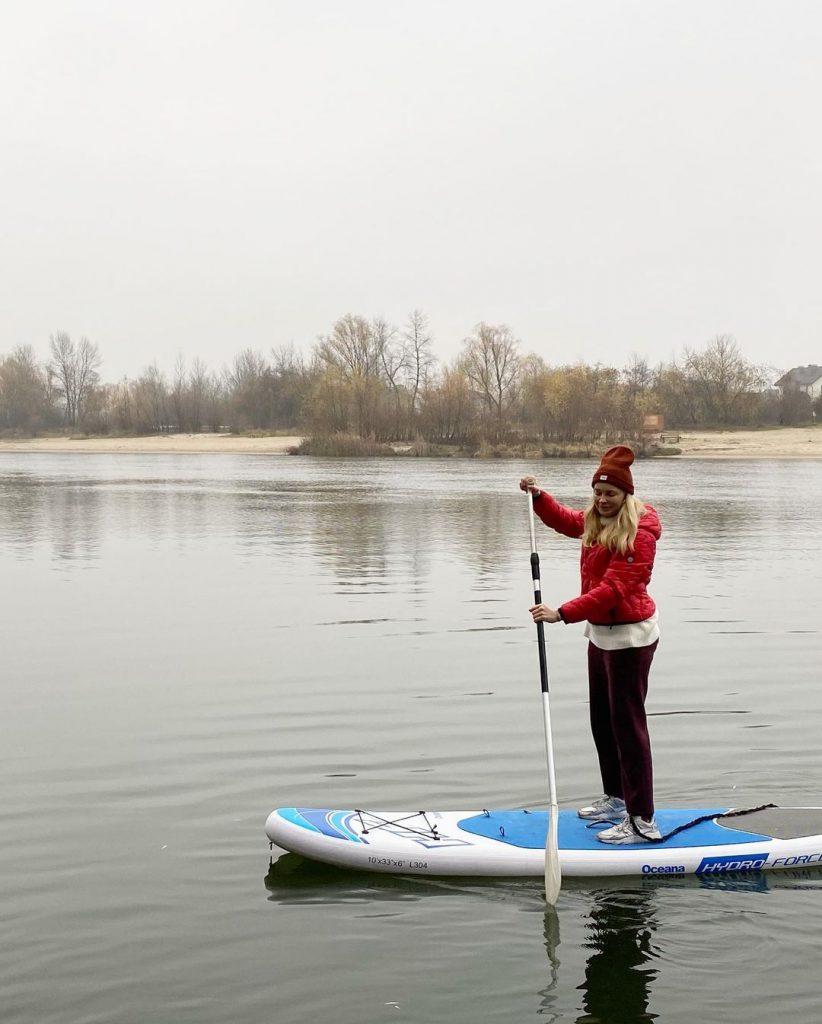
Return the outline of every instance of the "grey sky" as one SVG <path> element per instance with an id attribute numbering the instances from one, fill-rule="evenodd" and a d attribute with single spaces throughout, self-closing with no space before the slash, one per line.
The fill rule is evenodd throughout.
<path id="1" fill-rule="evenodd" d="M 818 111 L 822 87 L 822 6 L 813 0 L 764 3 L 753 0 L 529 2 L 342 0 L 335 2 L 240 0 L 98 0 L 5 2 L 0 37 L 2 233 L 0 237 L 0 354 L 24 342 L 46 355 L 49 335 L 60 329 L 100 345 L 104 380 L 137 375 L 151 360 L 170 371 L 178 352 L 218 369 L 240 350 L 292 342 L 305 351 L 347 311 L 401 322 L 414 306 L 429 313 L 438 356 L 449 360 L 478 320 L 508 324 L 524 346 L 556 364 L 577 359 L 623 365 L 634 351 L 657 362 L 721 333 L 733 333 L 747 359 L 783 367 L 822 360 L 822 296 L 819 253 L 822 224 L 822 147 Z"/>

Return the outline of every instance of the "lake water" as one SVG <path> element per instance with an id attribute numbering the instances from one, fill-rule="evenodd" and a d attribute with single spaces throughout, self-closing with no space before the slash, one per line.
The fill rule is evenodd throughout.
<path id="1" fill-rule="evenodd" d="M 64 456 L 4 454 L 0 457 L 3 837 L 0 846 L 0 1018 L 4 1024 L 193 1024 L 553 1021 L 570 1022 L 817 1022 L 822 1016 L 817 970 L 822 952 L 822 876 L 808 869 L 732 880 L 565 881 L 556 916 L 546 911 L 540 879 L 485 883 L 363 875 L 323 868 L 269 850 L 262 824 L 274 806 L 536 807 L 547 799 L 535 631 L 526 610 L 531 600 L 527 506 L 516 482 L 526 469 L 569 504 L 584 502 L 591 462 L 362 461 L 226 456 Z M 664 528 L 653 586 L 664 629 L 648 696 L 659 805 L 820 804 L 822 515 L 822 463 L 809 461 L 710 462 L 658 460 L 636 466 L 637 492 L 658 507 Z M 559 803 L 570 808 L 600 793 L 588 728 L 582 627 L 547 629 Z M 539 529 L 544 600 L 558 603 L 577 593 L 577 544 Z"/>

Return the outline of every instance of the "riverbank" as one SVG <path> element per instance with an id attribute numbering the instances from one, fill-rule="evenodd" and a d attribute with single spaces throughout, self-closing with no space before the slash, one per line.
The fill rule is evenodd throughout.
<path id="1" fill-rule="evenodd" d="M 291 447 L 298 446 L 303 438 L 299 436 L 247 436 L 215 433 L 189 434 L 180 433 L 132 437 L 95 437 L 81 438 L 59 437 L 42 437 L 27 439 L 0 439 L 0 452 L 81 453 L 105 454 L 116 453 L 143 454 L 213 454 L 217 453 L 240 454 L 285 455 Z"/>
<path id="2" fill-rule="evenodd" d="M 205 434 L 169 434 L 140 437 L 91 437 L 87 438 L 43 437 L 28 439 L 0 439 L 0 452 L 55 453 L 206 454 L 222 453 L 235 454 L 283 455 L 302 441 L 300 436 L 267 436 L 257 437 L 209 433 Z M 678 442 L 668 444 L 680 450 L 677 458 L 702 459 L 781 458 L 822 458 L 822 426 L 815 428 L 773 428 L 769 429 L 690 432 L 680 433 Z"/>
<path id="3" fill-rule="evenodd" d="M 705 459 L 741 458 L 822 458 L 822 426 L 806 428 L 787 427 L 753 430 L 734 430 L 703 432 L 682 432 L 676 447 L 680 448 L 681 457 Z"/>

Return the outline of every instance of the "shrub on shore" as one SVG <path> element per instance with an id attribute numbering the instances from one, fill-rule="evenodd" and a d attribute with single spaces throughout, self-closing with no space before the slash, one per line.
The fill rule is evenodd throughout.
<path id="1" fill-rule="evenodd" d="M 351 434 L 338 433 L 330 435 L 316 435 L 305 438 L 300 444 L 288 449 L 288 454 L 327 457 L 362 457 L 391 456 L 395 454 L 394 449 L 389 445 Z"/>
<path id="2" fill-rule="evenodd" d="M 321 457 L 346 457 L 351 458 L 382 457 L 470 458 L 483 459 L 532 459 L 593 458 L 598 456 L 602 446 L 609 442 L 602 440 L 599 445 L 577 442 L 558 444 L 518 441 L 492 443 L 485 441 L 470 445 L 460 444 L 442 444 L 426 441 L 384 443 L 346 433 L 337 433 L 329 435 L 315 435 L 305 438 L 300 444 L 287 449 L 288 454 Z M 680 454 L 682 449 L 655 445 L 647 446 L 634 443 L 638 457 L 668 456 Z"/>

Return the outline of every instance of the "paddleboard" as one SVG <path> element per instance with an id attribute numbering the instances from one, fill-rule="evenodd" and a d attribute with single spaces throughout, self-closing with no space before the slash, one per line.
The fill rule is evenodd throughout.
<path id="1" fill-rule="evenodd" d="M 541 877 L 544 873 L 548 812 L 517 810 L 429 811 L 372 811 L 282 807 L 271 812 L 264 829 L 272 845 L 310 859 L 342 867 L 376 872 L 411 875 L 498 877 Z M 693 823 L 660 843 L 618 846 L 598 842 L 596 835 L 608 823 L 589 824 L 571 810 L 560 810 L 557 837 L 562 874 L 569 877 L 703 875 L 822 866 L 822 807 L 777 807 L 768 805 L 752 810 L 725 807 L 656 810 L 656 819 L 663 837 Z"/>

